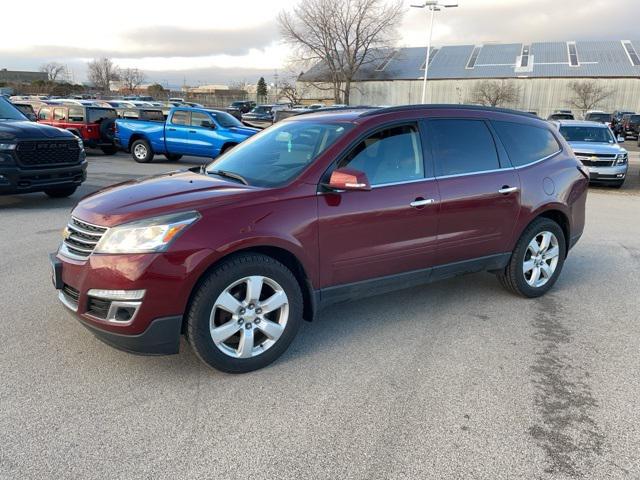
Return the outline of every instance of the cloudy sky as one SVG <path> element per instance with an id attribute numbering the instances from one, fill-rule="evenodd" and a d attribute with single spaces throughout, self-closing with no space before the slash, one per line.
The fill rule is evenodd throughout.
<path id="1" fill-rule="evenodd" d="M 245 0 L 233 2 L 219 0 L 172 2 L 169 7 L 157 2 L 111 0 L 93 14 L 87 1 L 67 0 L 58 3 L 47 0 L 30 0 L 29 11 L 37 12 L 21 18 L 15 13 L 8 15 L 17 21 L 4 21 L 0 33 L 0 68 L 32 70 L 49 61 L 59 61 L 69 66 L 75 81 L 86 81 L 86 62 L 93 57 L 108 55 L 121 67 L 136 67 L 145 71 L 148 79 L 171 85 L 211 83 L 224 83 L 245 79 L 253 83 L 261 75 L 270 78 L 275 70 L 286 71 L 289 55 L 288 49 L 280 42 L 275 19 L 279 10 L 290 7 L 296 0 Z M 434 44 L 470 44 L 489 41 L 510 42 L 545 40 L 616 39 L 640 39 L 640 0 L 459 0 L 460 7 L 438 13 L 434 33 Z M 400 32 L 399 46 L 420 46 L 426 43 L 426 11 L 409 7 L 420 0 L 405 0 L 406 12 Z"/>

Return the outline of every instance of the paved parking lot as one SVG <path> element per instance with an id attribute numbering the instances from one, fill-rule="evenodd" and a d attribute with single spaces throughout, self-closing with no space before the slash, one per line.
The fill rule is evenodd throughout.
<path id="1" fill-rule="evenodd" d="M 0 197 L 0 251 L 2 307 L 0 330 L 0 478 L 7 479 L 138 479 L 208 478 L 241 479 L 395 479 L 640 478 L 640 422 L 640 350 L 637 343 L 640 336 L 640 154 L 633 153 L 630 182 L 620 191 L 592 187 L 589 195 L 585 236 L 570 255 L 556 287 L 544 298 L 526 301 L 506 293 L 491 274 L 479 274 L 333 307 L 316 322 L 304 325 L 287 354 L 267 369 L 240 376 L 221 374 L 202 365 L 185 344 L 180 354 L 172 357 L 139 357 L 120 352 L 100 343 L 59 305 L 50 282 L 47 253 L 55 250 L 72 205 L 84 194 L 109 184 L 189 165 L 189 160 L 138 165 L 123 154 L 115 157 L 90 156 L 89 179 L 71 199 L 51 200 L 41 194 Z"/>

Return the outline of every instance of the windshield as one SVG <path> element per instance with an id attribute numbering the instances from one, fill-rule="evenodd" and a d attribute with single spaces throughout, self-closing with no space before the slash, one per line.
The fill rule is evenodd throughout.
<path id="1" fill-rule="evenodd" d="M 611 114 L 603 113 L 591 113 L 586 116 L 585 120 L 595 121 L 600 122 L 610 122 L 612 117 Z"/>
<path id="2" fill-rule="evenodd" d="M 346 133 L 352 126 L 347 124 L 328 124 L 296 121 L 281 123 L 267 129 L 245 141 L 209 165 L 206 170 L 211 173 L 217 170 L 226 171 L 243 177 L 250 185 L 262 187 L 277 187 L 285 184 L 298 175 L 321 153 Z"/>
<path id="3" fill-rule="evenodd" d="M 241 122 L 231 115 L 225 112 L 217 111 L 210 113 L 215 117 L 216 121 L 220 126 L 224 128 L 237 127 L 241 127 L 243 126 Z"/>
<path id="4" fill-rule="evenodd" d="M 640 122 L 640 115 L 632 115 L 629 117 L 629 121 L 633 123 L 637 123 Z"/>
<path id="5" fill-rule="evenodd" d="M 559 130 L 565 139 L 570 142 L 582 142 L 605 143 L 616 143 L 609 129 L 605 128 L 582 126 L 562 126 Z"/>
<path id="6" fill-rule="evenodd" d="M 562 114 L 552 114 L 550 117 L 550 119 L 557 120 L 573 120 L 574 118 L 575 117 L 571 114 L 564 114 L 560 113 Z"/>
<path id="7" fill-rule="evenodd" d="M 268 106 L 258 106 L 253 108 L 252 113 L 256 113 L 261 114 L 266 113 L 270 113 L 272 109 L 272 107 Z"/>
<path id="8" fill-rule="evenodd" d="M 117 115 L 116 111 L 112 109 L 102 108 L 87 108 L 87 123 L 97 123 L 104 119 L 116 119 Z"/>
<path id="9" fill-rule="evenodd" d="M 28 120 L 17 108 L 7 101 L 1 98 L 0 99 L 0 119 L 9 120 Z"/>

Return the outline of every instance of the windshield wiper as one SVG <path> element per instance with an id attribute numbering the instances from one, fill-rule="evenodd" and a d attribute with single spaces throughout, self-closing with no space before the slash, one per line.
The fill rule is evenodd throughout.
<path id="1" fill-rule="evenodd" d="M 249 185 L 249 183 L 245 178 L 240 175 L 236 173 L 226 171 L 222 170 L 213 170 L 206 173 L 211 174 L 212 174 L 227 178 L 229 178 L 240 182 L 244 184 L 245 185 Z"/>

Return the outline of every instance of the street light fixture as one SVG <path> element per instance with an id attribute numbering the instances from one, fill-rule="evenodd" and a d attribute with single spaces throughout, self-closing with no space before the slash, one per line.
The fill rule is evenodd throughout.
<path id="1" fill-rule="evenodd" d="M 426 52 L 425 65 L 425 70 L 423 79 L 422 98 L 421 103 L 426 103 L 426 89 L 430 56 L 431 44 L 433 29 L 434 17 L 434 13 L 441 10 L 441 7 L 448 8 L 458 7 L 458 1 L 456 0 L 445 1 L 435 0 L 427 0 L 421 4 L 413 5 L 412 3 L 411 7 L 416 8 L 428 8 L 431 12 L 429 32 Z"/>

